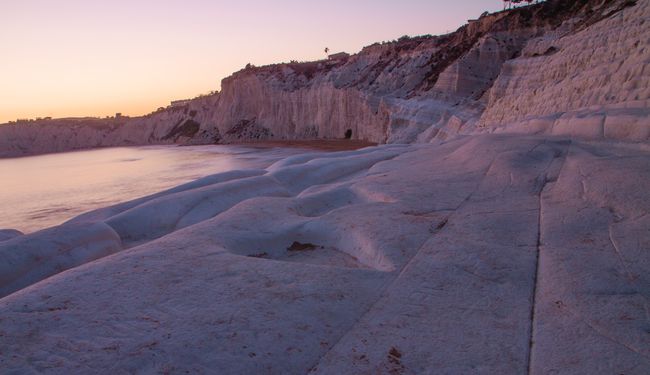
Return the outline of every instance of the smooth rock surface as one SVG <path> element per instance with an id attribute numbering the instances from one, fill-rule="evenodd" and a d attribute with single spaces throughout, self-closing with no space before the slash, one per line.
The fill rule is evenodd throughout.
<path id="1" fill-rule="evenodd" d="M 23 233 L 17 230 L 13 229 L 1 229 L 0 232 L 0 242 L 4 241 L 23 235 Z"/>
<path id="2" fill-rule="evenodd" d="M 21 254 L 22 268 L 31 268 L 31 285 L 0 298 L 0 373 L 264 373 L 494 374 L 603 373 L 647 374 L 650 370 L 648 300 L 650 268 L 648 206 L 650 149 L 643 145 L 592 143 L 555 137 L 484 135 L 463 137 L 433 145 L 383 146 L 351 152 L 297 155 L 278 162 L 262 175 L 207 179 L 163 195 L 86 215 L 81 221 L 40 233 L 40 242 L 19 237 L 1 244 L 23 244 L 12 253 Z M 72 228 L 98 236 L 113 225 L 118 227 L 111 238 L 129 237 L 131 248 L 99 254 L 51 277 L 32 277 L 53 267 L 31 260 Z M 156 236 L 146 236 L 156 211 L 163 220 L 170 204 L 178 205 L 188 225 L 157 225 Z M 232 183 L 246 187 L 240 194 L 228 190 Z M 74 250 L 61 249 L 64 259 L 74 258 Z M 127 225 L 118 225 L 127 214 L 133 217 Z"/>

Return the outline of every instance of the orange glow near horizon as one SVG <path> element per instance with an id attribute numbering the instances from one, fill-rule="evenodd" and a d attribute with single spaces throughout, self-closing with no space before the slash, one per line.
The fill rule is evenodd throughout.
<path id="1" fill-rule="evenodd" d="M 223 1 L 194 0 L 140 1 L 25 0 L 18 2 L 4 2 L 0 6 L 0 47 L 4 54 L 0 61 L 0 124 L 17 118 L 105 116 L 120 112 L 126 115 L 143 115 L 168 104 L 171 100 L 191 98 L 220 88 L 220 80 L 249 63 L 262 65 L 292 60 L 307 61 L 326 57 L 323 50 L 327 46 L 332 51 L 358 52 L 363 46 L 408 35 L 438 34 L 453 30 L 485 11 L 500 10 L 502 1 L 469 0 L 458 5 L 446 1 L 408 0 L 399 3 L 387 0 L 330 1 L 309 3 L 293 0 L 264 1 L 258 0 L 235 4 Z"/>

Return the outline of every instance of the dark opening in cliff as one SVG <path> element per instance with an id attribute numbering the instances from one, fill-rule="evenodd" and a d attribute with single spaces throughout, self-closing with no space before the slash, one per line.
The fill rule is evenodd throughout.
<path id="1" fill-rule="evenodd" d="M 345 133 L 345 139 L 351 139 L 352 135 L 352 131 L 351 129 L 347 129 Z"/>

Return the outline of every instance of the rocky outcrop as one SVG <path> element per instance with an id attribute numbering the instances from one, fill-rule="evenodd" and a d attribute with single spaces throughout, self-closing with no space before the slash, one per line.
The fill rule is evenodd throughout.
<path id="1" fill-rule="evenodd" d="M 387 119 L 386 112 L 378 102 L 373 105 L 371 97 L 355 88 L 336 88 L 328 79 L 311 87 L 288 90 L 278 86 L 283 82 L 277 82 L 277 86 L 268 82 L 269 77 L 247 74 L 224 80 L 216 110 L 217 115 L 214 119 L 216 126 L 227 141 L 251 138 L 305 139 L 322 138 L 344 138 L 346 132 L 350 129 L 353 138 L 381 142 L 385 141 Z M 290 71 L 278 79 L 290 80 L 299 79 L 294 71 Z"/>
<path id="2" fill-rule="evenodd" d="M 403 38 L 396 42 L 372 45 L 343 61 L 324 61 L 300 64 L 284 64 L 243 70 L 224 80 L 214 121 L 221 133 L 251 122 L 265 131 L 256 133 L 270 138 L 341 137 L 350 128 L 353 137 L 378 142 L 427 142 L 461 132 L 491 131 L 512 121 L 515 131 L 532 132 L 526 121 L 533 119 L 539 122 L 552 112 L 560 121 L 555 132 L 577 136 L 593 136 L 586 115 L 605 121 L 593 106 L 610 105 L 608 131 L 601 130 L 598 137 L 632 140 L 646 140 L 650 131 L 647 84 L 640 75 L 648 64 L 650 53 L 643 42 L 650 34 L 650 29 L 645 23 L 650 7 L 647 0 L 639 1 L 550 1 L 538 5 L 484 16 L 448 35 L 433 37 Z M 584 85 L 585 78 L 597 71 L 608 73 L 599 78 L 601 85 Z M 617 75 L 616 82 L 603 91 L 617 91 L 616 97 L 600 91 L 610 75 Z M 537 95 L 536 85 L 548 85 L 545 95 Z M 629 98 L 637 98 L 633 111 L 620 110 L 631 106 Z M 574 59 L 581 74 L 572 74 L 571 63 Z"/>
<path id="3" fill-rule="evenodd" d="M 265 374 L 650 374 L 648 299 L 650 292 L 650 153 L 646 144 L 603 144 L 546 137 L 488 134 L 462 137 L 437 145 L 382 145 L 355 151 L 299 154 L 278 161 L 265 170 L 232 171 L 210 176 L 158 194 L 87 213 L 65 224 L 0 243 L 0 374 L 190 373 Z"/>
<path id="4" fill-rule="evenodd" d="M 0 127 L 0 157 L 90 147 L 160 143 L 196 144 L 201 143 L 236 142 L 251 139 L 292 139 L 351 138 L 383 143 L 428 142 L 457 134 L 487 131 L 563 134 L 580 137 L 643 141 L 650 137 L 650 77 L 648 39 L 650 35 L 650 0 L 550 0 L 536 5 L 485 15 L 450 34 L 439 36 L 404 37 L 392 42 L 370 45 L 355 55 L 313 62 L 280 64 L 261 67 L 247 67 L 222 81 L 221 92 L 192 100 L 180 107 L 172 107 L 138 118 L 101 120 L 97 119 L 46 121 Z"/>
<path id="5" fill-rule="evenodd" d="M 650 34 L 650 8 L 647 1 L 642 1 L 635 6 L 630 2 L 619 3 L 613 2 L 603 10 L 603 20 L 573 33 L 561 30 L 532 39 L 526 45 L 520 58 L 508 61 L 487 96 L 488 103 L 480 121 L 482 126 L 493 127 L 506 126 L 508 131 L 545 132 L 594 138 L 607 138 L 637 140 L 647 140 L 650 135 L 650 52 L 647 45 Z M 628 5 L 628 10 L 619 10 Z"/>
<path id="6" fill-rule="evenodd" d="M 10 124 L 0 125 L 0 157 L 6 157 L 66 151 L 86 148 L 154 144 L 171 144 L 214 143 L 220 140 L 218 133 L 213 132 L 209 134 L 200 129 L 200 124 L 210 126 L 210 109 L 216 99 L 215 94 L 195 99 L 186 105 L 157 111 L 142 117 L 124 117 L 100 119 L 96 118 L 81 118 L 42 120 Z"/>

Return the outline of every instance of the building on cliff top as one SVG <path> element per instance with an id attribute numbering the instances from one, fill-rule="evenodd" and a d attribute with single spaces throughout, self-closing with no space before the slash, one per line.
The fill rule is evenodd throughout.
<path id="1" fill-rule="evenodd" d="M 515 5 L 520 4 L 526 2 L 524 3 L 530 4 L 534 2 L 536 3 L 539 1 L 537 0 L 504 0 L 504 9 L 509 9 L 513 7 Z"/>
<path id="2" fill-rule="evenodd" d="M 179 100 L 171 101 L 170 106 L 173 107 L 178 107 L 186 105 L 192 100 L 190 99 L 182 99 L 184 100 Z"/>
<path id="3" fill-rule="evenodd" d="M 339 60 L 346 59 L 351 55 L 348 53 L 344 52 L 341 52 L 337 53 L 328 55 L 328 59 L 331 60 Z"/>

